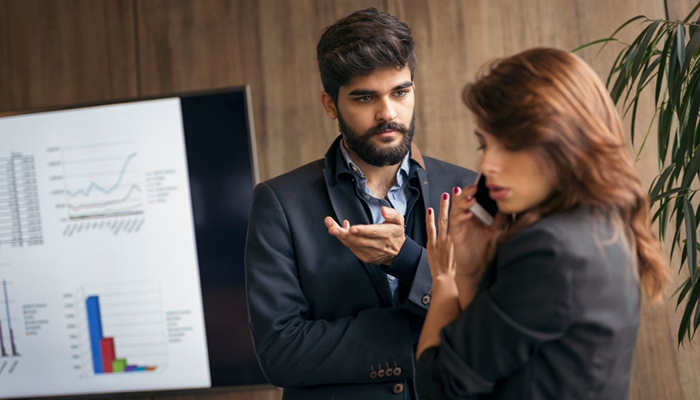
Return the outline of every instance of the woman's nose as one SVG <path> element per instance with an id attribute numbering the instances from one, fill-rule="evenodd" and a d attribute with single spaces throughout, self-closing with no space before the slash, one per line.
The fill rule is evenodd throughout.
<path id="1" fill-rule="evenodd" d="M 500 164 L 497 155 L 490 151 L 484 149 L 481 159 L 479 163 L 479 170 L 485 174 L 489 175 L 490 174 L 497 173 L 500 169 Z"/>

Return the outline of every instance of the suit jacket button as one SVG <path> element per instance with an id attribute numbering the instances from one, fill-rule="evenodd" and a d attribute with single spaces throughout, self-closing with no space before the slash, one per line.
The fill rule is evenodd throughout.
<path id="1" fill-rule="evenodd" d="M 377 372 L 375 371 L 373 371 L 369 373 L 369 378 L 373 380 L 377 378 Z"/>
<path id="2" fill-rule="evenodd" d="M 426 295 L 422 297 L 421 301 L 424 305 L 428 305 L 429 304 L 431 299 L 430 296 Z"/>
<path id="3" fill-rule="evenodd" d="M 393 375 L 396 376 L 400 376 L 402 372 L 402 369 L 399 367 L 395 367 L 393 370 Z"/>
<path id="4" fill-rule="evenodd" d="M 404 389 L 404 385 L 401 383 L 396 383 L 393 387 L 393 393 L 398 394 L 399 394 L 403 393 Z"/>
<path id="5" fill-rule="evenodd" d="M 381 378 L 385 376 L 385 370 L 383 369 L 379 369 L 379 370 L 377 374 L 379 378 Z"/>

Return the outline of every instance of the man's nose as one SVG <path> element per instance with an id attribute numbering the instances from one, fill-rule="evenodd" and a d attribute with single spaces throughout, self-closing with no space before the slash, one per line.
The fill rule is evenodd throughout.
<path id="1" fill-rule="evenodd" d="M 375 117 L 378 121 L 385 122 L 391 122 L 397 118 L 397 113 L 390 100 L 386 99 L 379 102 Z"/>

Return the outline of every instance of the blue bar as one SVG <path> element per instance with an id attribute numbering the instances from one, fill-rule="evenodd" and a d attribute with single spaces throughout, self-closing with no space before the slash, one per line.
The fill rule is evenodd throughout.
<path id="1" fill-rule="evenodd" d="M 86 306 L 92 354 L 93 365 L 95 374 L 99 374 L 103 373 L 103 368 L 100 342 L 103 336 L 98 296 L 91 296 L 86 299 Z"/>

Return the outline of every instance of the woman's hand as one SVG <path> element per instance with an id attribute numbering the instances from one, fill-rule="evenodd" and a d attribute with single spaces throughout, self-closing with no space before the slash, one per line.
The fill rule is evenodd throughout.
<path id="1" fill-rule="evenodd" d="M 456 266 L 456 273 L 459 278 L 478 280 L 486 265 L 486 252 L 489 243 L 496 233 L 496 227 L 501 225 L 503 218 L 499 213 L 489 228 L 476 219 L 470 209 L 475 203 L 476 185 L 469 185 L 462 190 L 458 187 L 454 187 L 452 205 L 449 218 L 449 235 L 454 246 L 454 258 Z"/>
<path id="2" fill-rule="evenodd" d="M 449 194 L 443 193 L 440 205 L 440 211 L 438 220 L 439 228 L 439 232 L 437 232 L 435 224 L 435 211 L 429 207 L 426 217 L 426 224 L 428 240 L 427 247 L 428 260 L 433 282 L 443 278 L 454 280 L 456 268 L 454 256 L 454 246 L 451 238 L 448 233 L 449 219 Z"/>

